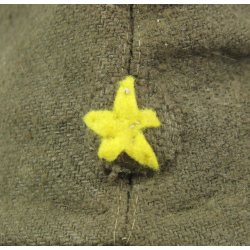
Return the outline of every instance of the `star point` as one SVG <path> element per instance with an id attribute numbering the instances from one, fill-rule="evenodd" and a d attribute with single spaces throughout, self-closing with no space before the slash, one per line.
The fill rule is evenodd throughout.
<path id="1" fill-rule="evenodd" d="M 158 162 L 154 152 L 144 136 L 142 130 L 148 127 L 159 127 L 161 124 L 157 117 L 155 111 L 148 109 L 139 110 L 137 105 L 134 86 L 134 78 L 131 76 L 127 76 L 124 80 L 118 82 L 119 86 L 112 111 L 105 110 L 91 111 L 83 117 L 83 119 L 87 126 L 100 136 L 101 136 L 101 144 L 99 148 L 98 155 L 99 157 L 108 161 L 114 161 L 118 156 L 118 155 L 124 151 L 132 158 L 137 161 L 142 165 L 147 166 L 155 170 L 159 170 Z"/>

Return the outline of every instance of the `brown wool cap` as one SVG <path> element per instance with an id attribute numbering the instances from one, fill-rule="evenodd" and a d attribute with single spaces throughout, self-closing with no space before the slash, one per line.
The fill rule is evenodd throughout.
<path id="1" fill-rule="evenodd" d="M 0 245 L 250 245 L 249 185 L 250 181 L 249 135 L 250 127 L 250 59 L 250 7 L 246 5 L 21 5 L 2 5 L 0 11 L 0 167 Z M 81 118 L 91 110 L 112 110 L 118 83 L 128 75 L 134 76 L 137 105 L 140 109 L 149 108 L 156 112 L 161 124 L 158 128 L 147 128 L 143 133 L 156 155 L 160 169 L 159 174 L 150 171 L 123 153 L 113 162 L 108 163 L 98 158 L 97 152 L 100 145 L 100 138 L 84 124 Z"/>

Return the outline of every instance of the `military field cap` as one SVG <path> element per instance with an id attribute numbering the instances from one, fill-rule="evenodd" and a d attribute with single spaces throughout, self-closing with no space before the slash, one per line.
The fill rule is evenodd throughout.
<path id="1" fill-rule="evenodd" d="M 249 185 L 250 181 L 249 135 L 250 127 L 250 59 L 250 7 L 246 5 L 15 5 L 5 5 L 0 8 L 0 76 L 0 245 L 250 245 Z"/>

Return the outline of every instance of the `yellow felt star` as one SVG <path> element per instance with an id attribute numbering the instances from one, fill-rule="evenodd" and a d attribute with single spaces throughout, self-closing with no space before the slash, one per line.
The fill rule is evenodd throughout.
<path id="1" fill-rule="evenodd" d="M 101 144 L 98 152 L 98 156 L 108 161 L 114 161 L 122 151 L 125 151 L 128 155 L 141 164 L 149 167 L 155 170 L 159 170 L 158 161 L 151 147 L 144 136 L 142 130 L 148 127 L 157 127 L 161 125 L 156 115 L 156 112 L 149 109 L 139 110 L 136 101 L 134 85 L 134 79 L 132 76 L 128 76 L 123 80 L 117 83 L 120 85 L 115 100 L 113 110 L 111 111 L 106 110 L 92 111 L 83 117 L 84 123 L 101 137 Z"/>

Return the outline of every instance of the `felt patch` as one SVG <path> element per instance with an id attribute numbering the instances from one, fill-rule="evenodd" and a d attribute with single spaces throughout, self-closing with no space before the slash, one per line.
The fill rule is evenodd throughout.
<path id="1" fill-rule="evenodd" d="M 99 148 L 98 155 L 99 157 L 108 161 L 114 161 L 123 150 L 132 158 L 137 161 L 142 165 L 149 167 L 157 171 L 159 167 L 156 155 L 144 136 L 142 130 L 148 127 L 159 127 L 161 124 L 157 117 L 155 111 L 148 109 L 139 110 L 137 105 L 134 86 L 134 78 L 131 76 L 127 76 L 124 80 L 118 82 L 119 88 L 116 95 L 114 106 L 112 111 L 105 110 L 91 111 L 83 117 L 83 120 L 90 129 L 91 129 L 101 137 L 101 144 Z"/>

